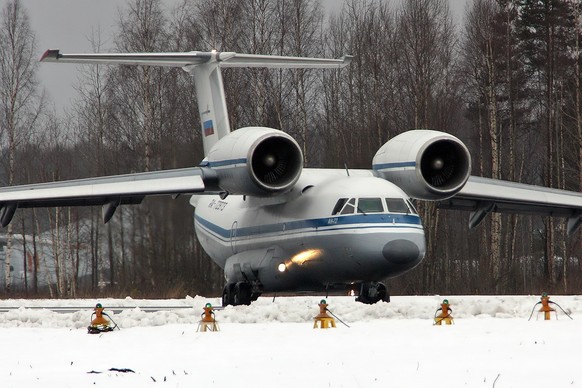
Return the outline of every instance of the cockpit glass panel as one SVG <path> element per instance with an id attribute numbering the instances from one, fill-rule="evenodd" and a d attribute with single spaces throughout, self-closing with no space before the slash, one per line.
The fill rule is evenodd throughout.
<path id="1" fill-rule="evenodd" d="M 407 204 L 408 204 L 410 209 L 413 214 L 418 214 L 418 213 L 414 204 L 411 200 L 407 200 Z"/>
<path id="2" fill-rule="evenodd" d="M 343 208 L 343 209 L 340 214 L 344 215 L 347 214 L 353 214 L 354 212 L 354 207 L 352 205 L 348 204 Z"/>
<path id="3" fill-rule="evenodd" d="M 344 215 L 345 214 L 353 214 L 355 209 L 355 199 L 353 198 L 351 198 L 345 205 L 340 214 Z"/>
<path id="4" fill-rule="evenodd" d="M 381 198 L 360 198 L 358 201 L 357 213 L 380 213 L 385 211 L 383 207 Z"/>
<path id="5" fill-rule="evenodd" d="M 385 200 L 388 208 L 388 212 L 391 213 L 409 213 L 411 212 L 408 206 L 404 200 L 405 199 L 399 198 L 386 198 Z"/>
<path id="6" fill-rule="evenodd" d="M 335 215 L 339 213 L 347 201 L 349 199 L 345 198 L 340 198 L 337 202 L 332 212 L 332 215 Z"/>

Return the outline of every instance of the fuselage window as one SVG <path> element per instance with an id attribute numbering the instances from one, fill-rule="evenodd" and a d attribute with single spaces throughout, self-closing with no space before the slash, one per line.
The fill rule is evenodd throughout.
<path id="1" fill-rule="evenodd" d="M 411 213 L 411 211 L 405 201 L 401 198 L 386 198 L 385 200 L 388 208 L 388 212 L 391 213 Z"/>
<path id="2" fill-rule="evenodd" d="M 344 215 L 347 214 L 353 214 L 355 209 L 355 199 L 353 198 L 351 198 L 345 205 L 340 214 Z"/>
<path id="3" fill-rule="evenodd" d="M 337 202 L 332 212 L 332 215 L 335 215 L 339 213 L 347 201 L 349 199 L 345 198 L 340 198 Z"/>
<path id="4" fill-rule="evenodd" d="M 357 209 L 358 213 L 380 213 L 385 211 L 383 207 L 381 198 L 360 198 L 358 201 L 358 205 Z"/>

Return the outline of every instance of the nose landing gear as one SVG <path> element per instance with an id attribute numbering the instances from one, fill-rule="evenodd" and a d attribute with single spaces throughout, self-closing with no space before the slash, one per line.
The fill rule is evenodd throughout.
<path id="1" fill-rule="evenodd" d="M 356 299 L 356 301 L 366 304 L 374 304 L 379 301 L 390 302 L 390 296 L 385 285 L 380 282 L 368 282 L 360 284 L 360 290 L 359 295 Z"/>

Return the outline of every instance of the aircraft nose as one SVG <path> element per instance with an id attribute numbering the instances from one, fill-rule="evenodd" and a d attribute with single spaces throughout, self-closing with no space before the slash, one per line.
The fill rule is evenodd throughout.
<path id="1" fill-rule="evenodd" d="M 394 264 L 401 265 L 416 263 L 421 259 L 421 253 L 417 244 L 412 241 L 404 239 L 397 239 L 389 242 L 384 245 L 382 252 L 385 259 Z"/>

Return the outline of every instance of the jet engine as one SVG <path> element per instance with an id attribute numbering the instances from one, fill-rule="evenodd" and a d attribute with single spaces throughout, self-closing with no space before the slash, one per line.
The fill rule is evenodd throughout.
<path id="1" fill-rule="evenodd" d="M 467 147 L 456 137 L 446 133 L 432 130 L 412 130 L 403 133 L 386 142 L 378 151 L 373 159 L 373 167 L 375 174 L 397 185 L 413 198 L 428 200 L 439 200 L 448 198 L 460 191 L 469 178 L 471 170 L 471 158 Z"/>
<path id="2" fill-rule="evenodd" d="M 245 127 L 237 130 L 222 138 L 213 146 L 203 164 L 216 172 L 218 179 L 218 186 L 226 192 L 234 194 L 264 197 L 286 192 L 292 188 L 300 177 L 303 166 L 303 157 L 301 149 L 295 140 L 287 134 L 279 130 L 263 127 Z"/>

